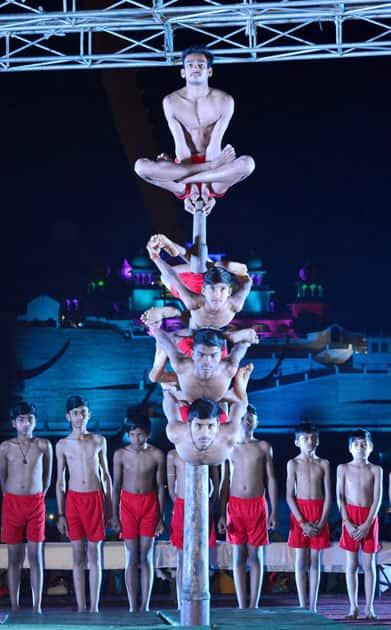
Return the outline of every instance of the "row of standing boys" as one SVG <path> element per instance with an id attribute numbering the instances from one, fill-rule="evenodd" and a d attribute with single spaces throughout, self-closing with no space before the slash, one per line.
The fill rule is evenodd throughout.
<path id="1" fill-rule="evenodd" d="M 90 412 L 87 401 L 79 396 L 72 396 L 66 402 L 66 415 L 72 432 L 56 444 L 57 473 L 56 494 L 58 508 L 57 528 L 71 540 L 73 552 L 73 579 L 78 611 L 86 610 L 85 564 L 87 553 L 90 601 L 89 612 L 98 612 L 102 574 L 101 547 L 107 527 L 120 533 L 125 549 L 125 580 L 131 612 L 137 610 L 137 569 L 141 566 L 141 610 L 148 610 L 154 578 L 153 551 L 155 537 L 163 533 L 165 526 L 163 519 L 167 488 L 174 505 L 171 521 L 171 541 L 177 550 L 177 591 L 180 604 L 184 518 L 184 493 L 185 463 L 174 448 L 166 455 L 148 442 L 151 430 L 150 420 L 144 416 L 128 418 L 126 427 L 130 444 L 114 452 L 112 482 L 107 461 L 107 447 L 105 437 L 87 431 Z M 256 408 L 249 404 L 241 424 L 241 436 L 228 461 L 221 467 L 210 466 L 210 502 L 212 507 L 220 494 L 217 529 L 232 546 L 234 583 L 239 607 L 258 607 L 263 579 L 263 548 L 268 542 L 268 529 L 278 529 L 278 490 L 274 472 L 272 448 L 267 442 L 253 438 L 257 420 Z M 8 577 L 11 609 L 19 609 L 19 591 L 26 539 L 34 613 L 41 613 L 43 578 L 42 544 L 45 538 L 45 496 L 51 483 L 52 465 L 52 447 L 47 439 L 33 436 L 37 411 L 32 403 L 20 402 L 12 409 L 11 416 L 17 436 L 0 444 L 0 476 L 3 495 L 1 540 L 8 545 Z M 300 605 L 316 613 L 320 574 L 320 551 L 330 545 L 327 521 L 332 499 L 329 462 L 316 455 L 320 435 L 314 425 L 302 424 L 295 431 L 295 445 L 301 452 L 287 464 L 287 502 L 291 512 L 288 545 L 296 549 L 295 576 Z M 368 460 L 374 447 L 369 431 L 358 429 L 349 438 L 350 462 L 338 466 L 336 495 L 343 523 L 340 545 L 346 552 L 346 581 L 350 607 L 347 619 L 358 618 L 358 554 L 361 546 L 361 562 L 365 577 L 365 619 L 376 619 L 373 605 L 376 579 L 375 555 L 379 548 L 378 513 L 382 498 L 382 469 Z M 210 547 L 216 544 L 215 528 L 211 514 Z M 246 568 L 248 562 L 250 569 L 250 589 L 248 594 Z M 269 498 L 270 512 L 266 498 L 266 490 Z"/>

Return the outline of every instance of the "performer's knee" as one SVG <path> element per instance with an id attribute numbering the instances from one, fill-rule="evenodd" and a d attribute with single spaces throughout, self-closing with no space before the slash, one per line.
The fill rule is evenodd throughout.
<path id="1" fill-rule="evenodd" d="M 146 158 L 140 158 L 136 160 L 134 167 L 136 174 L 142 178 L 144 178 L 149 175 L 148 174 L 149 169 L 148 168 L 149 160 Z"/>
<path id="2" fill-rule="evenodd" d="M 255 167 L 255 162 L 254 160 L 251 156 L 245 155 L 239 158 L 243 175 L 247 176 L 251 174 L 254 171 Z"/>

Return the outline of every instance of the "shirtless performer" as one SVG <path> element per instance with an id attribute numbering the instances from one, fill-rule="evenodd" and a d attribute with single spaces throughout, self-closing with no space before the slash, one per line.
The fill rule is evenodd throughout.
<path id="1" fill-rule="evenodd" d="M 291 526 L 287 545 L 296 549 L 295 572 L 296 583 L 300 606 L 305 609 L 307 597 L 307 571 L 309 571 L 309 608 L 310 612 L 316 612 L 320 577 L 320 550 L 330 546 L 327 520 L 331 505 L 330 464 L 327 460 L 319 458 L 316 454 L 316 449 L 319 443 L 319 433 L 317 427 L 304 422 L 295 429 L 295 446 L 301 450 L 298 456 L 288 461 L 287 468 L 287 482 L 286 499 L 291 512 Z"/>
<path id="2" fill-rule="evenodd" d="M 362 550 L 361 563 L 364 574 L 365 606 L 364 619 L 373 621 L 377 619 L 373 606 L 376 581 L 376 573 L 375 554 L 380 548 L 378 540 L 379 534 L 378 512 L 382 501 L 382 482 L 383 472 L 380 466 L 372 464 L 368 459 L 373 449 L 373 442 L 370 432 L 363 429 L 357 429 L 349 436 L 349 448 L 352 458 L 350 462 L 337 466 L 337 500 L 342 518 L 343 526 L 340 546 L 346 551 L 346 581 L 350 606 L 350 611 L 345 619 L 356 620 L 359 614 L 358 603 L 358 579 L 359 551 L 360 545 Z"/>
<path id="3" fill-rule="evenodd" d="M 185 470 L 186 464 L 179 455 L 176 449 L 171 449 L 167 455 L 167 477 L 168 491 L 173 504 L 170 532 L 171 543 L 177 549 L 177 562 L 176 583 L 178 610 L 180 606 L 182 587 L 183 559 L 184 531 L 184 509 L 185 487 Z M 210 502 L 210 524 L 209 547 L 214 547 L 216 544 L 216 536 L 212 513 L 212 509 L 218 494 L 219 482 L 218 468 L 214 466 L 209 467 L 210 483 L 210 492 L 209 496 Z"/>
<path id="4" fill-rule="evenodd" d="M 113 506 L 113 528 L 121 532 L 121 536 L 124 540 L 126 562 L 125 567 L 125 580 L 128 596 L 130 613 L 137 610 L 137 572 L 139 560 L 141 565 L 141 601 L 140 610 L 148 612 L 154 579 L 154 564 L 153 553 L 155 536 L 162 534 L 165 528 L 163 518 L 165 499 L 165 457 L 162 451 L 148 443 L 151 431 L 151 423 L 148 417 L 137 417 L 133 419 L 128 417 L 126 427 L 130 441 L 129 445 L 116 451 L 114 455 Z"/>
<path id="5" fill-rule="evenodd" d="M 105 525 L 110 527 L 112 514 L 111 496 L 112 492 L 112 483 L 108 468 L 106 441 L 104 437 L 87 431 L 87 423 L 91 416 L 87 401 L 79 396 L 70 396 L 66 404 L 66 417 L 72 428 L 70 435 L 58 441 L 56 446 L 57 468 L 56 494 L 58 510 L 57 526 L 61 534 L 68 536 L 72 543 L 73 557 L 73 579 L 78 612 L 86 612 L 85 572 L 86 553 L 84 539 L 88 538 L 87 553 L 89 574 L 90 612 L 98 613 L 102 572 L 101 561 L 101 545 L 105 535 Z M 66 468 L 69 474 L 69 487 L 66 493 Z M 105 517 L 105 496 L 107 503 L 107 511 Z"/>
<path id="6" fill-rule="evenodd" d="M 175 446 L 180 458 L 186 462 L 196 465 L 206 464 L 215 466 L 220 464 L 229 457 L 234 446 L 239 439 L 241 419 L 247 406 L 246 387 L 253 368 L 253 364 L 249 364 L 239 369 L 236 378 L 238 391 L 240 388 L 240 397 L 236 396 L 230 397 L 232 402 L 227 421 L 221 425 L 220 418 L 221 411 L 216 401 L 201 397 L 193 401 L 188 412 L 188 422 L 179 421 L 177 408 L 178 402 L 170 390 L 163 390 L 163 409 L 168 422 L 166 429 L 167 437 Z"/>
<path id="7" fill-rule="evenodd" d="M 166 154 L 160 154 L 155 161 L 143 158 L 137 160 L 135 164 L 135 172 L 146 181 L 169 191 L 182 200 L 186 200 L 191 194 L 192 183 L 198 185 L 200 197 L 207 191 L 208 196 L 221 198 L 230 187 L 249 176 L 256 166 L 251 156 L 236 157 L 233 147 L 228 144 L 222 151 L 222 140 L 234 111 L 234 102 L 231 96 L 220 90 L 209 87 L 208 82 L 213 73 L 212 67 L 213 57 L 208 48 L 194 47 L 185 50 L 182 55 L 181 77 L 185 80 L 185 86 L 166 96 L 163 101 L 163 110 L 175 144 L 175 162 Z"/>
<path id="8" fill-rule="evenodd" d="M 219 401 L 227 397 L 231 381 L 236 374 L 241 360 L 245 355 L 250 343 L 244 342 L 236 344 L 226 358 L 222 358 L 223 337 L 218 331 L 206 328 L 197 330 L 194 335 L 192 357 L 191 359 L 179 351 L 172 337 L 167 333 L 156 327 L 151 327 L 151 332 L 169 358 L 178 379 L 180 390 L 175 393 L 176 399 L 191 402 L 198 398 L 207 398 L 211 400 Z M 183 417 L 184 410 L 182 406 L 181 411 Z"/>
<path id="9" fill-rule="evenodd" d="M 269 443 L 255 439 L 253 434 L 257 424 L 256 408 L 249 404 L 241 422 L 239 441 L 234 447 L 227 466 L 221 494 L 220 513 L 218 531 L 222 534 L 227 531 L 227 541 L 232 545 L 233 557 L 233 573 L 239 608 L 247 608 L 246 567 L 247 558 L 250 566 L 250 595 L 249 608 L 258 608 L 263 578 L 263 546 L 268 544 L 268 529 L 278 529 L 278 490 L 274 472 L 272 448 Z M 271 513 L 269 518 L 265 492 L 267 486 L 271 507 Z"/>
<path id="10" fill-rule="evenodd" d="M 27 547 L 30 570 L 30 580 L 32 595 L 33 613 L 42 613 L 41 608 L 43 581 L 43 563 L 42 544 L 45 538 L 45 496 L 50 485 L 52 470 L 52 447 L 47 439 L 32 437 L 36 422 L 36 407 L 24 401 L 14 406 L 11 412 L 12 426 L 16 429 L 17 437 L 0 443 L 0 481 L 3 494 L 1 540 L 8 545 L 8 583 L 11 608 L 14 613 L 19 609 L 19 594 L 22 568 L 25 554 L 24 538 L 27 538 Z"/>

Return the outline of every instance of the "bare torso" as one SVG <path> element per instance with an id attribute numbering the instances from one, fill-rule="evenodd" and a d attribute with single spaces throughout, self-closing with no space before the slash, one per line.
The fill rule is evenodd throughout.
<path id="1" fill-rule="evenodd" d="M 186 86 L 168 95 L 166 99 L 173 115 L 182 128 L 189 151 L 191 155 L 205 155 L 208 146 L 210 142 L 212 132 L 223 111 L 231 100 L 230 96 L 221 90 L 210 88 L 206 95 L 193 99 L 188 97 Z M 214 159 L 221 150 L 221 142 L 215 155 L 209 155 L 208 159 Z M 180 147 L 176 146 L 176 154 L 179 159 L 182 159 Z"/>
<path id="2" fill-rule="evenodd" d="M 86 433 L 75 439 L 70 436 L 59 441 L 58 446 L 62 453 L 65 459 L 69 474 L 69 489 L 78 492 L 89 492 L 101 489 L 100 466 L 99 457 L 102 447 L 104 438 L 100 435 L 90 433 Z"/>
<path id="3" fill-rule="evenodd" d="M 1 454 L 6 460 L 7 470 L 7 474 L 4 491 L 18 495 L 32 495 L 43 491 L 43 464 L 44 454 L 47 448 L 47 440 L 40 438 L 32 438 L 32 439 L 22 443 L 15 439 L 7 440 L 1 444 Z"/>
<path id="4" fill-rule="evenodd" d="M 205 397 L 211 400 L 219 401 L 223 398 L 229 388 L 232 378 L 227 368 L 227 362 L 223 359 L 219 364 L 214 375 L 206 379 L 201 378 L 196 374 L 193 361 L 189 360 L 183 363 L 183 367 L 177 375 L 181 391 L 177 393 L 184 400 L 191 402 L 199 398 Z"/>
<path id="5" fill-rule="evenodd" d="M 266 467 L 266 459 L 268 450 L 270 450 L 270 445 L 266 442 L 253 439 L 250 441 L 236 444 L 233 449 L 230 460 L 231 483 L 230 490 L 230 495 L 242 498 L 251 498 L 265 495 Z"/>
<path id="6" fill-rule="evenodd" d="M 217 310 L 213 310 L 205 303 L 205 299 L 201 295 L 200 300 L 204 301 L 200 308 L 191 311 L 190 328 L 198 329 L 199 328 L 223 328 L 230 324 L 235 314 L 230 305 L 229 299 L 226 304 L 221 308 Z"/>
<path id="7" fill-rule="evenodd" d="M 324 498 L 324 481 L 325 469 L 324 467 L 327 461 L 316 456 L 310 459 L 302 458 L 300 455 L 291 460 L 292 470 L 295 482 L 296 497 L 300 499 L 319 499 Z"/>
<path id="8" fill-rule="evenodd" d="M 344 491 L 345 503 L 357 506 L 368 507 L 373 503 L 375 476 L 376 472 L 379 467 L 369 462 L 361 465 L 350 463 L 341 465 L 344 478 Z"/>
<path id="9" fill-rule="evenodd" d="M 129 446 L 119 450 L 118 453 L 119 461 L 122 467 L 122 489 L 128 492 L 136 494 L 142 494 L 157 490 L 156 483 L 156 477 L 158 466 L 158 456 L 162 452 L 148 443 L 145 449 L 136 450 Z"/>

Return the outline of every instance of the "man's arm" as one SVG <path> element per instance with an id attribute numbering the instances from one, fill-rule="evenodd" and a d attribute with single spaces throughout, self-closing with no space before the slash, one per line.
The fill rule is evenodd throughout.
<path id="1" fill-rule="evenodd" d="M 43 466 L 42 491 L 45 496 L 50 486 L 52 477 L 53 461 L 53 451 L 51 443 L 47 440 L 43 440 Z"/>
<path id="2" fill-rule="evenodd" d="M 3 494 L 6 492 L 6 486 L 8 475 L 8 469 L 7 456 L 8 446 L 7 442 L 3 442 L 0 446 L 0 480 L 1 490 Z"/>
<path id="3" fill-rule="evenodd" d="M 236 314 L 242 310 L 244 303 L 250 292 L 252 287 L 253 282 L 249 275 L 244 280 L 240 285 L 237 291 L 230 296 L 230 304 L 232 309 Z"/>
<path id="4" fill-rule="evenodd" d="M 175 144 L 176 159 L 180 162 L 191 159 L 191 150 L 186 141 L 185 135 L 182 126 L 176 118 L 175 115 L 175 107 L 173 107 L 172 98 L 169 94 L 163 100 L 163 109 L 166 120 L 173 137 Z"/>
<path id="5" fill-rule="evenodd" d="M 296 488 L 296 465 L 294 460 L 289 460 L 287 466 L 287 475 L 286 496 L 286 500 L 290 510 L 298 522 L 304 534 L 308 536 L 316 535 L 317 531 L 315 527 L 311 524 L 304 521 L 303 517 L 298 508 L 296 501 L 295 486 Z"/>
<path id="6" fill-rule="evenodd" d="M 119 513 L 120 495 L 122 487 L 122 449 L 118 449 L 114 454 L 113 461 L 113 476 L 112 499 L 113 508 L 112 525 L 113 529 L 118 532 L 120 531 L 120 517 Z"/>
<path id="7" fill-rule="evenodd" d="M 166 496 L 166 481 L 165 458 L 164 454 L 161 450 L 157 449 L 156 458 L 157 463 L 156 474 L 156 483 L 158 499 L 159 509 L 159 518 L 156 530 L 156 535 L 160 535 L 164 532 L 165 528 L 164 520 L 163 519 L 165 506 Z"/>
<path id="8" fill-rule="evenodd" d="M 271 513 L 269 519 L 268 525 L 270 529 L 277 529 L 279 525 L 278 510 L 278 488 L 274 470 L 273 455 L 272 448 L 268 443 L 265 450 L 265 466 L 267 478 L 267 482 L 268 494 L 271 506 Z"/>
<path id="9" fill-rule="evenodd" d="M 166 429 L 166 433 L 168 438 L 173 444 L 177 443 L 183 433 L 183 428 L 188 426 L 184 423 L 177 420 L 177 402 L 175 398 L 172 393 L 168 390 L 163 390 L 163 410 L 168 422 Z"/>
<path id="10" fill-rule="evenodd" d="M 100 436 L 101 438 L 101 447 L 99 451 L 99 458 L 100 472 L 102 484 L 104 492 L 106 498 L 107 508 L 105 516 L 106 525 L 109 527 L 111 526 L 111 522 L 113 510 L 112 501 L 112 481 L 111 476 L 109 472 L 107 458 L 107 443 L 104 437 Z"/>
<path id="11" fill-rule="evenodd" d="M 349 519 L 346 508 L 345 483 L 346 479 L 345 472 L 345 465 L 342 464 L 337 467 L 337 476 L 336 497 L 339 510 L 344 524 L 348 532 L 352 537 L 355 533 L 357 528 L 356 524 L 352 523 Z"/>
<path id="12" fill-rule="evenodd" d="M 175 450 L 173 449 L 168 452 L 167 457 L 167 478 L 168 492 L 171 499 L 174 504 L 176 494 L 175 490 L 176 480 L 176 468 L 175 461 L 176 457 Z"/>
<path id="13" fill-rule="evenodd" d="M 222 359 L 222 362 L 224 362 L 230 374 L 234 376 L 239 366 L 240 362 L 245 356 L 247 351 L 251 344 L 247 342 L 242 341 L 234 345 L 229 355 L 226 359 Z"/>
<path id="14" fill-rule="evenodd" d="M 374 520 L 377 515 L 381 505 L 382 499 L 383 471 L 380 466 L 374 466 L 373 497 L 369 512 L 366 521 L 357 527 L 355 534 L 353 537 L 357 540 L 362 540 L 367 535 L 370 528 Z"/>
<path id="15" fill-rule="evenodd" d="M 226 534 L 226 510 L 229 497 L 230 485 L 230 464 L 229 460 L 224 460 L 226 461 L 222 464 L 223 478 L 220 485 L 219 510 L 219 517 L 217 525 L 217 529 L 220 534 Z"/>
<path id="16" fill-rule="evenodd" d="M 246 411 L 247 403 L 245 403 L 241 400 L 237 400 L 231 404 L 231 405 L 227 422 L 224 426 L 228 426 L 232 434 L 232 436 L 235 440 L 239 435 L 241 421 Z"/>
<path id="17" fill-rule="evenodd" d="M 322 463 L 323 477 L 324 503 L 321 517 L 318 523 L 319 533 L 327 521 L 331 507 L 332 500 L 331 485 L 330 468 L 330 464 L 328 460 L 323 460 Z"/>
<path id="18" fill-rule="evenodd" d="M 65 515 L 65 499 L 66 483 L 65 479 L 66 461 L 64 450 L 63 440 L 60 440 L 56 445 L 57 472 L 56 491 L 57 511 L 58 509 L 57 528 L 62 535 L 68 535 L 68 527 Z"/>
<path id="19" fill-rule="evenodd" d="M 220 153 L 222 140 L 225 132 L 228 126 L 234 112 L 234 100 L 230 95 L 226 94 L 221 95 L 221 104 L 220 102 L 221 109 L 220 116 L 214 126 L 211 134 L 209 143 L 206 149 L 206 160 L 209 161 L 215 158 Z"/>

